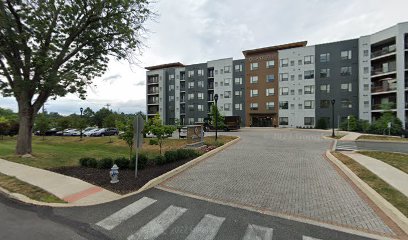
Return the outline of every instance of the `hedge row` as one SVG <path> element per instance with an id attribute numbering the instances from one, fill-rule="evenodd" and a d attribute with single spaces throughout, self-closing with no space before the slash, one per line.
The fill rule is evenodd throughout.
<path id="1" fill-rule="evenodd" d="M 144 169 L 149 161 L 154 165 L 163 165 L 165 164 L 188 159 L 192 159 L 197 157 L 201 155 L 198 151 L 191 149 L 180 149 L 176 150 L 171 150 L 165 152 L 164 156 L 159 155 L 152 159 L 150 159 L 144 154 L 139 154 L 138 163 L 138 169 Z M 79 159 L 80 166 L 87 167 L 105 169 L 109 169 L 115 164 L 121 169 L 135 169 L 135 160 L 136 156 L 135 154 L 129 162 L 129 158 L 121 157 L 115 159 L 109 158 L 103 158 L 99 160 L 90 157 L 86 157 Z"/>

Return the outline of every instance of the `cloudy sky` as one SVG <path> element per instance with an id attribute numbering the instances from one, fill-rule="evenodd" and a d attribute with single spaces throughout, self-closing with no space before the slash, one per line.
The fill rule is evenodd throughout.
<path id="1" fill-rule="evenodd" d="M 88 98 L 84 102 L 73 95 L 49 101 L 45 106 L 48 111 L 66 114 L 78 112 L 80 107 L 91 107 L 95 111 L 109 103 L 112 110 L 123 112 L 132 113 L 140 110 L 145 112 L 145 71 L 143 67 L 177 61 L 187 64 L 197 63 L 220 58 L 231 57 L 235 59 L 243 58 L 241 50 L 263 47 L 297 41 L 307 40 L 309 45 L 354 38 L 373 33 L 401 22 L 408 21 L 406 10 L 408 6 L 408 0 L 294 0 L 290 1 L 272 0 L 168 0 L 155 0 L 153 6 L 158 15 L 155 21 L 151 21 L 146 25 L 150 32 L 146 41 L 143 55 L 138 57 L 140 63 L 136 65 L 125 62 L 111 62 L 108 71 L 100 78 L 94 81 L 97 87 L 88 90 Z M 15 99 L 0 97 L 0 106 L 17 110 Z"/>

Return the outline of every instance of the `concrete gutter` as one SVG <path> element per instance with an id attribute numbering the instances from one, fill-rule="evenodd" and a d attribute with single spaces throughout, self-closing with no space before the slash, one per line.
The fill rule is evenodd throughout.
<path id="1" fill-rule="evenodd" d="M 326 155 L 330 161 L 334 163 L 357 187 L 386 214 L 386 215 L 400 227 L 405 234 L 408 234 L 408 218 L 404 215 L 396 208 L 386 200 L 378 193 L 362 180 L 355 174 L 345 165 L 339 160 L 331 154 L 330 150 L 326 150 Z"/>

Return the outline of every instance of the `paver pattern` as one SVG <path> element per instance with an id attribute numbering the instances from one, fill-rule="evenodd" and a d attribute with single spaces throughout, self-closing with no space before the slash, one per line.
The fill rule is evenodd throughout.
<path id="1" fill-rule="evenodd" d="M 267 209 L 274 212 L 305 217 L 325 222 L 348 226 L 355 228 L 384 233 L 392 233 L 392 231 L 373 210 L 355 191 L 351 186 L 334 168 L 323 156 L 325 150 L 329 148 L 331 141 L 321 138 L 328 133 L 296 130 L 252 129 L 246 129 L 233 134 L 240 135 L 241 141 L 195 166 L 185 171 L 163 184 L 163 186 L 223 201 L 232 202 Z"/>

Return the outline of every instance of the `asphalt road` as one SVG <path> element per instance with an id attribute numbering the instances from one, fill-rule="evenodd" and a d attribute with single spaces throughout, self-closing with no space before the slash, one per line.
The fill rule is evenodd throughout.
<path id="1" fill-rule="evenodd" d="M 395 152 L 408 153 L 408 143 L 387 142 L 373 142 L 359 141 L 354 142 L 356 143 L 358 150 L 374 150 L 378 151 Z"/>

